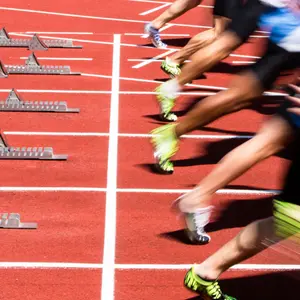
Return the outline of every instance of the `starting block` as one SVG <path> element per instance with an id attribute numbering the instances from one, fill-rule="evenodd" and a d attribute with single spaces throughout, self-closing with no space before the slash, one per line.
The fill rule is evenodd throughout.
<path id="1" fill-rule="evenodd" d="M 69 155 L 55 155 L 53 152 L 53 148 L 51 147 L 11 147 L 9 146 L 6 138 L 2 132 L 1 131 L 0 138 L 0 160 L 6 159 L 15 160 L 67 160 L 68 156 Z"/>
<path id="2" fill-rule="evenodd" d="M 77 72 L 71 72 L 70 66 L 54 66 L 48 65 L 42 66 L 38 61 L 34 53 L 32 53 L 25 62 L 25 65 L 4 65 L 0 60 L 0 78 L 8 77 L 9 74 L 19 74 L 42 75 L 81 75 L 81 73 Z"/>
<path id="3" fill-rule="evenodd" d="M 24 101 L 14 88 L 12 89 L 5 101 L 0 101 L 0 111 L 11 112 L 47 112 L 70 113 L 77 113 L 81 110 L 77 108 L 68 108 L 67 103 L 63 101 Z"/>
<path id="4" fill-rule="evenodd" d="M 0 29 L 0 47 L 10 47 L 27 48 L 30 50 L 47 50 L 50 48 L 63 48 L 82 49 L 82 46 L 74 46 L 72 40 L 58 39 L 41 40 L 36 33 L 35 33 L 31 39 L 12 39 L 8 34 L 5 28 Z"/>
<path id="5" fill-rule="evenodd" d="M 1 215 L 0 213 L 1 218 L 0 219 L 0 228 L 7 229 L 37 229 L 37 223 L 22 223 L 20 219 L 20 214 L 16 213 L 9 213 L 11 214 L 6 213 L 2 213 Z"/>

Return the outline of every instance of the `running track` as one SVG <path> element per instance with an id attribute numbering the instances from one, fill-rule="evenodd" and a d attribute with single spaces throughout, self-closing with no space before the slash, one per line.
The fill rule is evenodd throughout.
<path id="1" fill-rule="evenodd" d="M 148 132 L 159 124 L 153 90 L 157 85 L 156 81 L 167 78 L 159 69 L 159 63 L 148 59 L 165 54 L 166 50 L 153 49 L 141 36 L 144 21 L 150 20 L 164 9 L 170 1 L 139 0 L 83 1 L 37 1 L 3 0 L 0 5 L 2 23 L 15 38 L 39 31 L 41 36 L 72 38 L 76 44 L 85 46 L 83 50 L 66 50 L 56 49 L 36 53 L 42 64 L 67 64 L 75 71 L 82 72 L 83 76 L 72 77 L 40 76 L 13 76 L 1 80 L 0 95 L 4 100 L 10 88 L 17 88 L 26 100 L 67 100 L 70 107 L 80 107 L 81 113 L 75 114 L 1 113 L 1 127 L 12 145 L 29 146 L 52 146 L 57 154 L 69 154 L 68 162 L 1 161 L 1 212 L 20 212 L 24 222 L 38 222 L 39 227 L 36 231 L 1 230 L 1 299 L 127 300 L 138 299 L 198 299 L 182 287 L 182 279 L 189 265 L 202 260 L 230 239 L 244 226 L 253 220 L 270 215 L 272 194 L 281 188 L 279 175 L 288 163 L 284 155 L 271 158 L 255 167 L 215 197 L 216 213 L 211 227 L 212 243 L 201 247 L 184 244 L 181 225 L 169 208 L 173 200 L 184 191 L 192 188 L 203 176 L 209 172 L 223 155 L 255 133 L 264 119 L 274 112 L 281 98 L 273 94 L 264 98 L 264 103 L 221 119 L 185 139 L 175 160 L 176 170 L 173 176 L 161 176 L 151 172 L 152 155 Z M 223 275 L 221 282 L 224 290 L 240 299 L 291 299 L 298 285 L 299 255 L 282 255 L 283 246 L 265 251 Z M 227 86 L 234 73 L 260 55 L 260 44 L 265 43 L 264 33 L 258 32 L 250 40 L 216 68 L 186 88 L 188 93 L 179 99 L 177 109 L 183 112 L 200 98 Z M 202 5 L 177 20 L 163 32 L 171 49 L 176 49 L 189 37 L 211 25 L 211 1 L 204 1 Z M 24 49 L 7 49 L 1 48 L 1 60 L 7 64 L 20 64 L 31 53 Z"/>

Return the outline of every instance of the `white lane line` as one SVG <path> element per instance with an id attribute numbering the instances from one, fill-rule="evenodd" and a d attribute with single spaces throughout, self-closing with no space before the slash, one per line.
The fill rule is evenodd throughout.
<path id="1" fill-rule="evenodd" d="M 0 187 L 0 192 L 62 192 L 109 192 L 107 188 L 95 187 L 28 187 L 20 186 L 22 187 L 14 186 Z M 140 193 L 163 194 L 180 194 L 187 193 L 193 189 L 167 189 L 145 188 L 116 188 L 115 192 L 122 193 Z M 262 190 L 248 189 L 220 189 L 215 193 L 222 195 L 265 195 L 269 196 L 279 194 L 281 190 L 268 190 L 260 189 Z"/>
<path id="2" fill-rule="evenodd" d="M 173 24 L 166 24 L 166 25 L 161 28 L 160 28 L 159 32 L 161 32 L 165 30 L 174 26 Z"/>
<path id="3" fill-rule="evenodd" d="M 252 135 L 200 135 L 190 134 L 188 135 L 183 135 L 182 138 L 193 139 L 217 139 L 250 139 L 254 136 Z M 120 133 L 119 135 L 120 137 L 135 138 L 150 138 L 154 136 L 151 134 L 144 134 L 124 133 Z"/>
<path id="4" fill-rule="evenodd" d="M 160 36 L 165 37 L 188 37 L 191 35 L 189 34 L 160 34 Z M 142 37 L 146 34 L 142 33 L 124 33 L 125 36 L 140 36 Z"/>
<path id="5" fill-rule="evenodd" d="M 160 1 L 143 0 L 142 0 L 129 0 L 131 1 L 138 2 L 147 3 L 151 3 L 162 4 L 167 3 L 172 4 L 172 2 Z M 209 8 L 213 8 L 213 6 L 209 5 L 199 5 L 196 7 Z"/>
<path id="6" fill-rule="evenodd" d="M 27 31 L 23 33 L 30 34 L 56 34 L 73 35 L 92 35 L 95 33 L 91 32 L 58 32 L 42 31 Z M 22 33 L 24 32 L 9 32 L 9 34 Z"/>
<path id="7" fill-rule="evenodd" d="M 39 132 L 19 131 L 4 131 L 4 134 L 8 135 L 25 136 L 63 136 L 84 137 L 109 137 L 109 133 L 97 132 Z M 199 135 L 191 134 L 189 135 L 183 135 L 182 138 L 193 139 L 206 139 L 210 140 L 221 139 L 249 139 L 253 137 L 253 135 Z M 118 137 L 135 138 L 150 138 L 154 135 L 149 134 L 129 133 L 118 133 Z"/>
<path id="8" fill-rule="evenodd" d="M 89 187 L 28 187 L 20 186 L 22 187 L 14 186 L 10 186 L 4 187 L 6 186 L 1 186 L 0 188 L 0 192 L 106 192 L 107 188 Z"/>
<path id="9" fill-rule="evenodd" d="M 139 15 L 144 16 L 152 13 L 159 10 L 171 5 L 173 3 L 166 3 L 164 4 L 163 4 L 152 9 L 150 9 L 139 14 Z"/>
<path id="10" fill-rule="evenodd" d="M 39 57 L 38 60 L 55 60 L 72 61 L 91 61 L 94 59 L 92 58 L 75 58 L 59 57 Z M 20 59 L 24 60 L 28 59 L 28 57 L 20 57 Z"/>
<path id="11" fill-rule="evenodd" d="M 189 269 L 193 265 L 189 264 L 116 264 L 115 267 L 117 269 L 122 269 L 126 270 L 131 269 L 158 270 L 185 270 Z M 296 264 L 239 264 L 231 267 L 230 270 L 254 270 L 252 271 L 259 270 L 272 270 L 276 271 L 285 270 L 300 270 L 300 265 Z"/>
<path id="12" fill-rule="evenodd" d="M 104 17 L 85 15 L 78 14 L 64 13 L 54 12 L 50 11 L 34 10 L 17 8 L 7 7 L 0 6 L 0 10 L 15 11 L 20 12 L 33 13 L 51 15 L 69 17 L 80 18 L 87 19 L 91 19 L 109 21 L 117 21 L 121 22 L 138 23 L 145 23 L 148 21 L 136 20 L 128 19 L 116 18 Z M 197 28 L 213 28 L 210 26 L 205 26 L 189 24 L 172 23 L 172 26 L 188 27 Z"/>
<path id="13" fill-rule="evenodd" d="M 216 192 L 216 194 L 225 195 L 275 195 L 280 193 L 280 191 L 278 190 L 262 190 L 240 189 L 221 189 Z M 121 193 L 147 193 L 162 194 L 160 193 L 169 194 L 182 194 L 191 191 L 191 189 L 153 189 L 149 188 L 149 189 L 145 188 L 141 189 L 133 188 L 123 188 L 125 189 L 118 188 L 117 191 Z"/>
<path id="14" fill-rule="evenodd" d="M 140 63 L 133 66 L 131 67 L 137 69 L 149 64 L 154 61 L 161 58 L 168 56 L 170 54 L 175 52 L 175 50 L 171 50 L 167 51 L 152 58 Z"/>
<path id="15" fill-rule="evenodd" d="M 120 59 L 121 39 L 121 35 L 115 34 L 114 37 L 113 56 L 112 77 L 112 90 L 110 108 L 110 117 L 109 140 L 108 154 L 107 175 L 107 186 L 105 212 L 104 248 L 103 259 L 102 284 L 101 293 L 101 299 L 110 300 L 114 300 L 114 294 L 115 272 L 114 266 L 115 262 L 116 234 L 117 194 L 118 145 L 118 135 L 119 113 L 119 93 Z"/>
<path id="16" fill-rule="evenodd" d="M 113 92 L 111 91 L 103 91 L 83 90 L 26 90 L 18 89 L 18 92 L 27 93 L 37 93 L 68 94 L 101 94 L 105 95 L 105 94 L 109 95 Z M 155 95 L 159 94 L 157 92 L 149 91 L 119 91 L 120 96 L 121 95 Z M 216 94 L 217 93 L 211 92 L 180 92 L 179 95 L 186 96 L 192 95 L 197 96 L 208 96 Z M 0 92 L 9 92 L 12 90 L 10 89 L 1 89 Z"/>
<path id="17" fill-rule="evenodd" d="M 102 264 L 90 263 L 70 263 L 48 262 L 0 262 L 0 268 L 3 269 L 11 268 L 22 269 L 92 269 L 100 269 L 104 266 Z M 114 268 L 120 270 L 186 270 L 190 268 L 193 264 L 114 264 Z M 257 271 L 264 270 L 276 271 L 291 270 L 300 270 L 300 264 L 239 264 L 231 267 L 230 270 L 244 271 L 247 270 Z"/>
<path id="18" fill-rule="evenodd" d="M 206 85 L 191 84 L 187 84 L 184 86 L 191 87 L 195 87 L 201 89 L 207 89 L 220 91 L 223 90 L 227 90 L 227 88 L 225 87 L 214 86 Z M 121 80 L 129 81 L 133 81 L 140 82 L 161 84 L 162 83 L 161 81 L 144 79 L 134 78 L 124 77 L 120 77 Z M 107 75 L 97 74 L 81 73 L 81 76 L 95 77 L 102 78 L 110 78 L 112 77 Z M 272 92 L 264 92 L 264 94 L 262 95 L 269 96 L 284 96 L 288 95 L 286 93 Z"/>
<path id="19" fill-rule="evenodd" d="M 98 41 L 94 40 L 78 39 L 62 37 L 46 36 L 40 36 L 40 38 L 58 39 L 65 40 L 71 40 L 69 41 L 88 43 L 104 45 L 113 45 L 113 43 L 111 42 Z M 166 49 L 154 48 L 153 46 L 144 46 L 136 44 L 121 43 L 121 46 L 132 47 L 142 48 L 151 49 L 155 49 L 164 50 L 165 52 Z M 254 59 L 258 59 L 261 57 L 257 56 L 248 55 L 236 54 L 230 54 L 230 56 L 234 57 L 247 58 Z M 17 33 L 13 34 L 13 35 L 25 37 L 32 37 L 32 35 L 28 34 L 18 34 Z M 181 49 L 167 47 L 167 50 L 173 50 L 178 51 Z M 165 28 L 168 28 L 174 25 L 172 24 L 165 26 Z"/>
<path id="20" fill-rule="evenodd" d="M 36 269 L 85 269 L 102 269 L 102 264 L 88 263 L 71 263 L 51 262 L 0 262 L 0 268 L 7 269 L 5 268 L 9 268 Z"/>
<path id="21" fill-rule="evenodd" d="M 40 38 L 51 39 L 66 40 L 70 40 L 70 41 L 86 43 L 104 45 L 113 45 L 113 42 L 109 42 L 93 40 L 79 39 L 69 38 L 65 37 L 49 36 L 40 36 Z M 149 49 L 154 49 L 154 48 L 153 46 L 144 46 L 136 44 L 132 44 L 122 43 L 121 46 L 129 47 L 133 47 Z M 26 34 L 13 33 L 12 35 L 24 37 L 32 37 L 32 35 Z M 156 49 L 158 49 L 159 48 L 155 48 Z M 178 50 L 177 48 L 176 50 Z"/>

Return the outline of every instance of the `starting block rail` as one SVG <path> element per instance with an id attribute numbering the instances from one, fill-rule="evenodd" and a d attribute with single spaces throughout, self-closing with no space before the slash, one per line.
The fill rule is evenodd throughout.
<path id="1" fill-rule="evenodd" d="M 0 112 L 46 112 L 69 113 L 77 113 L 81 110 L 77 108 L 68 108 L 67 103 L 64 101 L 24 101 L 15 89 L 12 89 L 9 95 L 5 101 L 0 101 Z"/>
<path id="2" fill-rule="evenodd" d="M 56 39 L 50 39 L 44 40 L 40 39 L 38 35 L 36 34 L 35 33 L 31 39 L 12 39 L 7 32 L 5 28 L 0 29 L 0 47 L 8 47 L 27 48 L 30 50 L 41 50 L 45 51 L 49 49 L 50 48 L 56 48 L 77 49 L 81 49 L 84 47 L 80 46 L 74 46 L 72 40 Z"/>
<path id="3" fill-rule="evenodd" d="M 58 66 L 46 65 L 42 66 L 38 61 L 34 53 L 32 53 L 25 62 L 25 65 L 4 65 L 0 60 L 0 78 L 4 78 L 8 77 L 9 74 L 19 74 L 42 75 L 81 75 L 81 73 L 77 72 L 71 72 L 71 70 L 70 66 Z"/>
<path id="4" fill-rule="evenodd" d="M 55 155 L 52 147 L 13 147 L 9 146 L 6 138 L 3 133 L 1 133 L 0 138 L 0 160 L 6 159 L 15 160 L 67 160 L 68 156 L 68 155 L 63 154 Z"/>
<path id="5" fill-rule="evenodd" d="M 16 213 L 4 213 L 0 214 L 0 228 L 7 229 L 37 229 L 37 223 L 22 223 L 20 218 L 20 214 Z"/>

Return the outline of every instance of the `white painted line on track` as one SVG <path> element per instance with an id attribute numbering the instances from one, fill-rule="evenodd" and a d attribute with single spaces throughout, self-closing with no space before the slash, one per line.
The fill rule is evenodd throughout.
<path id="1" fill-rule="evenodd" d="M 118 135 L 119 113 L 119 101 L 120 69 L 120 59 L 121 39 L 121 35 L 115 34 L 114 37 L 113 56 L 112 77 L 112 90 L 110 108 L 110 116 L 109 139 L 107 173 L 107 190 L 106 194 L 105 217 L 104 239 L 103 262 L 101 298 L 107 300 L 114 300 L 115 268 L 114 270 L 116 243 L 116 228 L 117 200 L 117 193 L 118 147 Z"/>
<path id="2" fill-rule="evenodd" d="M 188 37 L 191 35 L 189 34 L 160 34 L 160 36 L 165 37 Z M 146 34 L 142 33 L 124 33 L 125 36 L 140 36 L 142 37 Z"/>
<path id="3" fill-rule="evenodd" d="M 4 134 L 8 135 L 25 136 L 63 136 L 84 137 L 109 137 L 109 133 L 97 132 L 39 132 L 19 131 L 4 131 Z M 253 135 L 211 135 L 207 134 L 203 135 L 189 134 L 191 135 L 183 135 L 182 138 L 193 139 L 206 139 L 210 140 L 221 139 L 249 139 L 253 137 Z M 151 134 L 128 133 L 118 133 L 118 137 L 135 138 L 150 138 L 154 136 Z"/>
<path id="4" fill-rule="evenodd" d="M 160 1 L 143 0 L 129 0 L 131 1 L 138 2 L 147 3 L 162 4 L 167 3 L 172 4 L 172 2 Z M 199 5 L 196 7 L 209 8 L 213 8 L 213 6 L 209 5 Z"/>
<path id="5" fill-rule="evenodd" d="M 9 32 L 9 34 L 18 34 L 22 33 L 29 34 L 55 34 L 72 35 L 92 35 L 95 33 L 91 32 L 59 32 L 43 31 L 27 31 L 25 32 Z"/>
<path id="6" fill-rule="evenodd" d="M 130 269 L 159 270 L 187 270 L 191 268 L 193 264 L 131 264 L 117 264 L 115 265 L 116 269 L 122 269 L 126 270 Z M 229 269 L 232 270 L 258 270 L 256 271 L 263 270 L 272 270 L 276 271 L 285 270 L 300 270 L 300 265 L 296 264 L 239 264 L 234 266 L 233 266 Z"/>
<path id="7" fill-rule="evenodd" d="M 200 89 L 219 90 L 217 91 L 227 90 L 227 88 L 225 87 L 214 86 L 206 85 L 191 84 L 187 84 L 184 86 L 191 87 L 195 87 Z M 153 83 L 157 83 L 161 84 L 162 83 L 161 81 L 144 79 L 134 78 L 124 77 L 120 77 L 121 80 L 131 81 Z M 81 76 L 95 77 L 102 78 L 111 78 L 111 76 L 99 74 L 95 74 L 81 73 Z M 288 95 L 286 93 L 274 92 L 264 92 L 264 94 L 262 95 L 269 96 L 284 96 Z"/>
<path id="8" fill-rule="evenodd" d="M 175 50 L 170 50 L 168 51 L 167 51 L 152 58 L 140 63 L 133 66 L 132 67 L 132 68 L 137 69 L 149 64 L 154 61 L 161 58 L 168 56 L 170 54 L 175 52 Z"/>
<path id="9" fill-rule="evenodd" d="M 71 263 L 49 262 L 0 262 L 0 268 L 3 269 L 11 268 L 26 269 L 102 269 L 102 264 L 84 263 Z"/>
<path id="10" fill-rule="evenodd" d="M 106 94 L 110 95 L 113 91 L 103 91 L 83 90 L 28 90 L 18 89 L 18 92 L 27 93 L 40 93 L 61 94 Z M 121 95 L 155 95 L 159 94 L 157 92 L 149 91 L 119 91 L 120 96 Z M 177 94 L 179 95 L 186 96 L 192 95 L 197 96 L 207 96 L 214 95 L 217 93 L 211 92 L 181 92 Z M 5 92 L 9 92 L 12 90 L 8 89 L 2 89 L 1 88 L 0 93 Z"/>
<path id="11" fill-rule="evenodd" d="M 20 186 L 22 187 L 14 186 L 1 186 L 0 188 L 0 192 L 106 192 L 107 190 L 106 188 L 90 187 L 28 187 Z"/>
<path id="12" fill-rule="evenodd" d="M 165 31 L 165 30 L 174 26 L 173 24 L 166 24 L 166 25 L 159 29 L 159 32 Z"/>
<path id="13" fill-rule="evenodd" d="M 99 187 L 28 187 L 6 186 L 0 187 L 0 192 L 107 192 L 108 194 L 108 189 Z M 187 193 L 193 189 L 167 189 L 145 188 L 116 188 L 116 192 L 121 193 L 140 193 L 163 194 L 180 194 Z M 278 190 L 269 190 L 241 189 L 220 189 L 215 193 L 222 195 L 260 195 L 264 196 L 265 195 L 269 196 L 278 194 L 281 192 Z"/>
<path id="14" fill-rule="evenodd" d="M 59 57 L 39 57 L 38 60 L 55 60 L 72 61 L 91 61 L 94 59 L 92 58 L 75 58 Z M 28 57 L 20 57 L 20 59 L 24 60 L 28 59 Z"/>
<path id="15" fill-rule="evenodd" d="M 100 269 L 104 266 L 102 264 L 90 263 L 74 263 L 48 262 L 0 262 L 0 269 L 7 269 L 9 268 L 14 269 Z M 114 264 L 114 269 L 123 270 L 187 270 L 192 267 L 193 264 Z M 296 264 L 239 264 L 231 267 L 230 270 L 243 271 L 265 271 L 269 270 L 272 271 L 287 271 L 300 270 L 300 265 Z"/>
<path id="16" fill-rule="evenodd" d="M 61 40 L 70 40 L 70 41 L 94 44 L 103 45 L 113 45 L 113 42 L 99 41 L 95 40 L 77 39 L 64 37 L 48 36 L 40 36 L 40 38 L 56 39 Z M 144 46 L 136 44 L 133 44 L 121 43 L 121 46 L 130 47 L 142 48 L 149 49 L 158 49 L 151 46 Z M 32 35 L 26 34 L 18 34 L 16 33 L 12 35 L 24 37 L 32 37 Z M 176 50 L 178 50 L 177 48 Z"/>
<path id="17" fill-rule="evenodd" d="M 58 39 L 65 40 L 71 40 L 69 41 L 88 43 L 104 45 L 113 45 L 113 43 L 111 42 L 100 41 L 94 40 L 78 39 L 62 37 L 46 36 L 40 36 L 40 38 Z M 171 48 L 169 47 L 165 49 L 155 48 L 152 46 L 146 46 L 135 44 L 121 43 L 121 46 L 129 47 L 133 47 L 149 49 L 153 49 L 164 50 L 164 51 L 168 50 L 172 50 L 179 51 L 180 49 L 175 48 Z M 257 59 L 261 58 L 259 56 L 255 56 L 238 54 L 230 54 L 230 56 L 235 57 Z M 26 34 L 19 34 L 15 33 L 14 35 L 18 36 L 31 37 L 32 37 L 32 35 Z M 168 28 L 172 26 L 172 24 L 169 25 Z"/>
<path id="18" fill-rule="evenodd" d="M 216 192 L 216 194 L 227 195 L 274 195 L 280 193 L 280 191 L 278 190 L 262 190 L 240 189 L 221 189 Z M 117 191 L 121 193 L 151 193 L 158 194 L 162 193 L 167 194 L 181 194 L 186 193 L 192 190 L 192 189 L 150 189 L 145 188 L 141 189 L 135 188 L 123 188 L 125 189 L 118 188 Z"/>
<path id="19" fill-rule="evenodd" d="M 159 10 L 171 5 L 173 3 L 166 3 L 164 4 L 163 4 L 154 8 L 150 9 L 139 14 L 139 15 L 144 16 L 152 13 Z"/>
<path id="20" fill-rule="evenodd" d="M 126 19 L 119 18 L 103 17 L 86 15 L 67 13 L 54 12 L 50 11 L 36 10 L 17 8 L 7 7 L 0 6 L 0 10 L 15 11 L 19 12 L 32 13 L 42 14 L 59 16 L 68 17 L 99 20 L 108 21 L 130 22 L 128 23 L 144 23 L 144 24 L 149 21 L 138 20 Z M 210 26 L 203 26 L 199 25 L 187 24 L 172 23 L 172 26 L 188 27 L 197 28 L 213 28 Z"/>

